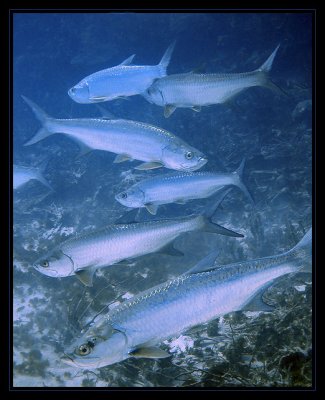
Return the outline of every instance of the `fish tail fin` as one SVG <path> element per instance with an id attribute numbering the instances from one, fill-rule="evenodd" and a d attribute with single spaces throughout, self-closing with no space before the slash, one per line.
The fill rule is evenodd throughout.
<path id="1" fill-rule="evenodd" d="M 49 162 L 49 160 L 44 160 L 38 165 L 37 170 L 38 168 L 38 174 L 37 179 L 52 191 L 54 191 L 54 189 L 52 187 L 44 177 L 44 175 L 43 175 L 46 169 Z"/>
<path id="2" fill-rule="evenodd" d="M 220 190 L 218 193 L 217 201 L 213 203 L 213 205 L 206 208 L 205 212 L 202 214 L 203 222 L 202 230 L 206 232 L 216 233 L 227 236 L 236 237 L 244 237 L 244 235 L 238 233 L 221 226 L 216 223 L 212 221 L 213 216 L 221 203 L 225 197 L 231 190 L 231 188 L 227 188 L 226 190 Z"/>
<path id="3" fill-rule="evenodd" d="M 26 103 L 27 103 L 34 113 L 37 119 L 44 125 L 49 118 L 49 117 L 42 109 L 29 99 L 25 96 L 21 95 L 21 96 Z"/>
<path id="4" fill-rule="evenodd" d="M 292 249 L 288 251 L 288 254 L 292 254 L 298 263 L 298 268 L 300 272 L 312 272 L 312 264 L 310 260 L 312 253 L 312 228 L 310 228 L 303 237 Z"/>
<path id="5" fill-rule="evenodd" d="M 47 137 L 53 134 L 54 133 L 49 131 L 45 128 L 40 128 L 34 136 L 29 140 L 25 143 L 24 142 L 24 146 L 28 146 L 38 142 Z"/>
<path id="6" fill-rule="evenodd" d="M 268 73 L 269 73 L 272 67 L 273 62 L 278 50 L 280 46 L 280 44 L 278 44 L 278 45 L 272 53 L 268 58 L 260 67 L 258 70 L 258 71 L 262 71 Z"/>
<path id="7" fill-rule="evenodd" d="M 239 187 L 249 200 L 250 200 L 251 204 L 255 205 L 254 199 L 253 198 L 249 192 L 246 186 L 243 182 L 243 178 L 242 180 L 243 175 L 243 171 L 245 164 L 246 159 L 244 157 L 236 171 L 233 172 L 234 180 L 234 184 L 238 187 Z"/>
<path id="8" fill-rule="evenodd" d="M 272 53 L 268 58 L 268 59 L 255 71 L 259 73 L 261 82 L 260 83 L 261 85 L 270 89 L 276 93 L 277 94 L 282 96 L 284 95 L 288 97 L 289 97 L 288 93 L 272 81 L 269 76 L 275 57 L 280 46 L 280 44 L 278 44 L 278 45 Z"/>
<path id="9" fill-rule="evenodd" d="M 176 43 L 176 41 L 174 41 L 167 49 L 164 54 L 161 60 L 158 65 L 159 65 L 161 71 L 162 77 L 167 75 L 165 74 L 167 74 L 166 70 L 169 64 L 171 57 L 173 51 Z"/>
<path id="10" fill-rule="evenodd" d="M 32 138 L 23 145 L 26 146 L 34 144 L 48 136 L 52 135 L 54 132 L 49 131 L 49 126 L 48 122 L 51 118 L 38 106 L 36 104 L 26 97 L 22 95 L 23 100 L 26 102 L 33 112 L 38 120 L 40 121 L 43 126 L 38 131 L 34 137 Z"/>
<path id="11" fill-rule="evenodd" d="M 39 173 L 38 176 L 38 180 L 52 191 L 54 191 L 53 187 L 51 186 L 41 173 Z"/>

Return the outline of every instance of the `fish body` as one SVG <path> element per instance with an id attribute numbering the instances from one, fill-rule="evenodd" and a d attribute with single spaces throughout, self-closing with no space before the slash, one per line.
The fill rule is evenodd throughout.
<path id="1" fill-rule="evenodd" d="M 135 95 L 143 93 L 152 83 L 156 79 L 166 76 L 166 70 L 170 60 L 175 43 L 173 43 L 166 51 L 159 64 L 151 66 L 137 65 L 130 65 L 134 57 L 134 54 L 120 64 L 116 66 L 96 72 L 86 77 L 68 91 L 70 98 L 79 103 L 93 103 L 107 101 L 122 97 Z"/>
<path id="2" fill-rule="evenodd" d="M 135 168 L 140 169 L 148 169 L 157 168 L 163 166 L 167 168 L 179 170 L 195 170 L 200 168 L 208 161 L 204 154 L 188 144 L 177 136 L 163 129 L 144 123 L 135 121 L 120 119 L 93 118 L 69 119 L 55 119 L 48 116 L 34 103 L 25 97 L 23 97 L 43 126 L 32 139 L 28 141 L 25 145 L 31 145 L 55 133 L 61 133 L 66 135 L 77 142 L 84 150 L 102 150 L 112 152 L 118 154 L 114 162 L 121 162 L 129 160 L 140 160 L 146 162 Z"/>
<path id="3" fill-rule="evenodd" d="M 239 187 L 247 196 L 252 203 L 254 201 L 242 181 L 241 178 L 245 160 L 243 160 L 238 169 L 232 173 L 200 172 L 196 172 L 186 173 L 186 172 L 166 174 L 141 181 L 133 185 L 127 190 L 120 193 L 115 196 L 116 200 L 125 206 L 134 208 L 141 207 L 146 207 L 150 213 L 156 214 L 158 206 L 162 204 L 175 203 L 184 203 L 190 200 L 195 199 L 207 198 L 226 186 L 233 185 Z"/>
<path id="4" fill-rule="evenodd" d="M 310 268 L 312 233 L 310 229 L 298 244 L 287 252 L 274 256 L 222 266 L 208 265 L 204 262 L 193 268 L 187 273 L 136 295 L 118 306 L 102 317 L 83 333 L 65 353 L 64 362 L 82 368 L 98 368 L 118 362 L 131 357 L 143 357 L 158 358 L 167 356 L 157 350 L 155 345 L 170 337 L 174 337 L 194 326 L 205 323 L 219 316 L 238 310 L 247 309 L 254 298 L 261 296 L 263 291 L 278 277 L 294 272 Z M 208 256 L 209 262 L 212 257 Z"/>
<path id="5" fill-rule="evenodd" d="M 269 87 L 275 90 L 280 91 L 269 79 L 268 74 L 272 66 L 273 61 L 279 46 L 277 47 L 264 64 L 258 69 L 254 71 L 241 73 L 219 73 L 205 74 L 187 73 L 170 75 L 156 80 L 147 90 L 143 95 L 148 101 L 154 104 L 165 107 L 165 116 L 168 117 L 173 113 L 175 109 L 180 107 L 187 108 L 192 108 L 196 111 L 199 111 L 200 107 L 227 102 L 244 90 L 250 87 L 257 86 L 262 86 Z"/>
<path id="6" fill-rule="evenodd" d="M 237 237 L 244 236 L 220 226 L 211 221 L 210 217 L 206 215 L 194 215 L 175 219 L 171 219 L 123 224 L 112 224 L 100 230 L 68 239 L 35 262 L 34 267 L 43 274 L 54 277 L 63 277 L 75 275 L 86 285 L 91 286 L 93 275 L 96 269 L 113 265 L 121 261 L 131 259 L 151 253 L 158 252 L 173 255 L 183 254 L 170 245 L 177 237 L 184 233 L 199 230 Z"/>
<path id="7" fill-rule="evenodd" d="M 52 188 L 42 174 L 42 169 L 40 168 L 26 167 L 13 164 L 13 189 L 18 189 L 25 184 L 31 180 L 37 180 L 39 181 L 47 187 L 52 190 L 54 190 Z"/>

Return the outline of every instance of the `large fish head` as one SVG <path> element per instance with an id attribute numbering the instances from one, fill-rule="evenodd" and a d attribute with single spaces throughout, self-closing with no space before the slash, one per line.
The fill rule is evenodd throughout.
<path id="1" fill-rule="evenodd" d="M 78 103 L 87 104 L 94 102 L 90 99 L 90 94 L 89 89 L 88 82 L 84 80 L 82 80 L 76 85 L 68 90 L 68 94 L 72 100 L 73 100 Z"/>
<path id="2" fill-rule="evenodd" d="M 145 202 L 145 195 L 143 191 L 139 188 L 137 187 L 132 187 L 127 190 L 119 193 L 115 196 L 115 198 L 118 202 L 127 207 L 134 208 L 143 207 Z"/>
<path id="3" fill-rule="evenodd" d="M 196 149 L 192 147 L 185 144 L 181 144 L 179 145 L 175 144 L 171 144 L 163 149 L 163 157 L 164 167 L 176 170 L 189 171 L 194 171 L 199 169 L 208 162 L 207 157 L 203 153 Z"/>
<path id="4" fill-rule="evenodd" d="M 160 106 L 165 106 L 165 102 L 162 91 L 160 89 L 158 83 L 159 79 L 153 82 L 153 83 L 142 95 L 146 100 L 153 104 Z"/>
<path id="5" fill-rule="evenodd" d="M 73 274 L 74 268 L 74 264 L 72 259 L 68 255 L 64 254 L 62 250 L 58 248 L 55 249 L 36 261 L 33 265 L 34 268 L 43 274 L 52 277 L 65 277 Z"/>
<path id="6" fill-rule="evenodd" d="M 64 356 L 60 359 L 65 363 L 72 366 L 87 369 L 94 369 L 113 364 L 121 361 L 129 357 L 128 352 L 129 350 L 127 337 L 123 332 L 113 329 L 105 317 L 100 320 L 101 326 L 93 326 L 79 338 L 64 352 Z"/>

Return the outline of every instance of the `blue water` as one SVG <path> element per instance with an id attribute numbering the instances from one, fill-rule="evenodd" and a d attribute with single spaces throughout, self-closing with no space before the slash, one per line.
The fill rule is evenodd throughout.
<path id="1" fill-rule="evenodd" d="M 44 175 L 55 191 L 51 192 L 39 182 L 32 180 L 14 192 L 14 386 L 106 386 L 110 387 L 209 386 L 311 386 L 311 319 L 310 280 L 309 276 L 284 277 L 270 295 L 279 306 L 274 313 L 249 316 L 242 313 L 202 326 L 199 332 L 185 333 L 180 343 L 195 343 L 183 351 L 178 347 L 173 356 L 163 360 L 132 359 L 93 372 L 78 370 L 60 363 L 60 355 L 85 323 L 106 304 L 127 293 L 134 294 L 186 271 L 212 250 L 220 248 L 219 264 L 276 254 L 293 247 L 312 224 L 312 15 L 306 13 L 14 13 L 13 55 L 14 103 L 13 159 L 15 164 L 36 167 L 45 161 Z M 85 105 L 73 102 L 67 94 L 68 89 L 93 72 L 119 64 L 132 54 L 137 54 L 133 62 L 138 65 L 156 65 L 166 49 L 176 39 L 176 44 L 167 73 L 171 74 L 188 72 L 200 67 L 206 72 L 244 72 L 256 69 L 264 62 L 277 45 L 281 44 L 271 71 L 271 79 L 289 94 L 281 97 L 267 88 L 258 87 L 245 90 L 235 100 L 235 105 L 211 105 L 198 112 L 180 108 L 167 120 L 163 114 L 163 108 L 149 103 L 141 95 L 100 104 L 117 117 L 145 122 L 167 129 L 209 156 L 209 160 L 202 170 L 234 171 L 245 156 L 244 182 L 257 203 L 254 209 L 238 189 L 233 189 L 216 212 L 217 222 L 245 235 L 241 240 L 205 233 L 193 233 L 177 239 L 175 246 L 186 254 L 182 259 L 165 256 L 148 255 L 133 266 L 103 269 L 95 278 L 94 287 L 86 289 L 73 277 L 58 279 L 43 276 L 30 266 L 39 256 L 71 235 L 92 230 L 113 222 L 128 210 L 114 200 L 114 195 L 142 178 L 163 173 L 168 170 L 137 171 L 132 168 L 139 162 L 112 164 L 116 154 L 96 150 L 78 158 L 79 146 L 64 135 L 57 134 L 28 147 L 23 146 L 39 129 L 40 123 L 20 96 L 26 95 L 51 116 L 58 118 L 97 117 L 101 114 L 94 104 Z M 175 217 L 201 211 L 208 202 L 198 199 L 183 205 L 167 205 L 160 208 L 157 217 Z M 208 345 L 201 342 L 202 337 L 211 339 Z M 292 312 L 292 304 L 298 304 L 296 312 Z M 187 372 L 178 379 L 174 376 Z M 290 333 L 285 329 L 292 326 Z"/>

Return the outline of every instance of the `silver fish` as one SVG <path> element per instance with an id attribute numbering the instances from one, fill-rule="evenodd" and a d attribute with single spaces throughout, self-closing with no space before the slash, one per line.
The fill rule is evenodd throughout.
<path id="1" fill-rule="evenodd" d="M 220 226 L 211 221 L 211 217 L 226 194 L 225 191 L 211 210 L 207 210 L 203 215 L 197 215 L 178 218 L 144 222 L 138 222 L 126 224 L 112 224 L 97 231 L 71 238 L 65 241 L 34 263 L 34 268 L 45 275 L 58 278 L 76 275 L 85 285 L 92 286 L 93 273 L 99 268 L 111 266 L 120 262 L 155 252 L 172 255 L 180 255 L 184 254 L 172 246 L 172 242 L 183 233 L 200 230 L 236 237 L 244 236 Z"/>
<path id="2" fill-rule="evenodd" d="M 24 96 L 22 96 L 42 125 L 42 126 L 33 138 L 28 141 L 25 145 L 31 145 L 47 137 L 56 133 L 61 133 L 66 135 L 77 142 L 82 149 L 82 153 L 92 150 L 102 150 L 112 152 L 118 154 L 113 162 L 118 163 L 134 159 L 143 161 L 145 162 L 134 169 L 144 170 L 162 167 L 163 166 L 170 169 L 194 171 L 202 167 L 208 161 L 204 154 L 188 144 L 173 134 L 163 129 L 145 123 L 134 121 L 121 119 L 111 120 L 103 118 L 81 119 L 55 119 L 50 117 L 35 104 Z"/>
<path id="3" fill-rule="evenodd" d="M 53 190 L 49 183 L 47 181 L 43 176 L 42 174 L 43 168 L 41 167 L 36 168 L 32 167 L 27 167 L 13 164 L 13 189 L 17 189 L 19 188 L 31 180 L 36 180 L 40 181 L 40 182 L 51 190 Z"/>
<path id="4" fill-rule="evenodd" d="M 115 199 L 123 205 L 132 208 L 144 207 L 154 216 L 157 212 L 158 206 L 162 204 L 175 203 L 183 204 L 189 200 L 194 199 L 206 198 L 212 195 L 225 186 L 234 185 L 238 187 L 242 190 L 252 203 L 254 203 L 252 198 L 243 182 L 241 178 L 244 166 L 245 160 L 244 158 L 238 169 L 231 173 L 200 172 L 184 173 L 175 173 L 167 174 L 143 180 L 133 185 L 127 190 L 116 195 Z"/>
<path id="5" fill-rule="evenodd" d="M 170 60 L 175 44 L 169 46 L 158 65 L 151 66 L 137 65 L 130 65 L 135 55 L 130 56 L 119 65 L 96 72 L 86 77 L 68 91 L 69 96 L 75 101 L 79 103 L 93 103 L 107 101 L 122 97 L 135 95 L 143 93 L 152 83 L 156 79 L 166 76 L 166 70 Z"/>
<path id="6" fill-rule="evenodd" d="M 70 365 L 86 369 L 93 369 L 116 363 L 131 357 L 162 358 L 170 356 L 167 352 L 156 346 L 167 338 L 176 337 L 185 331 L 197 325 L 204 324 L 217 317 L 238 310 L 271 310 L 262 300 L 262 293 L 280 276 L 304 270 L 310 272 L 311 268 L 311 256 L 312 230 L 310 229 L 296 246 L 284 253 L 273 256 L 221 266 L 212 265 L 216 257 L 215 251 L 209 255 L 193 268 L 183 275 L 138 294 L 113 309 L 96 321 L 66 351 L 62 361 Z"/>
<path id="7" fill-rule="evenodd" d="M 154 104 L 165 107 L 164 114 L 167 119 L 178 107 L 191 108 L 195 111 L 200 111 L 200 107 L 215 104 L 228 102 L 242 91 L 250 87 L 257 86 L 262 86 L 267 87 L 282 93 L 282 90 L 279 88 L 270 80 L 268 75 L 271 69 L 273 61 L 280 45 L 279 44 L 270 56 L 261 67 L 254 71 L 242 73 L 219 73 L 205 74 L 187 73 L 170 75 L 155 81 L 152 84 L 143 95 L 148 101 Z"/>

